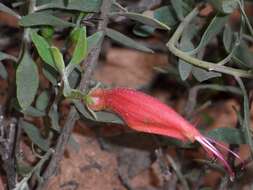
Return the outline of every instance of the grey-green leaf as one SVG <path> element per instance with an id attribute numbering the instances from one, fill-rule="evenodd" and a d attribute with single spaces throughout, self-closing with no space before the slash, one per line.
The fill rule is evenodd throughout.
<path id="1" fill-rule="evenodd" d="M 47 13 L 39 12 L 35 12 L 37 13 L 32 13 L 22 17 L 19 24 L 24 27 L 28 27 L 37 26 L 46 25 L 63 28 L 64 27 L 74 27 L 75 25 L 75 24 L 65 21 L 55 16 L 51 15 Z"/>
<path id="2" fill-rule="evenodd" d="M 207 71 L 203 69 L 196 67 L 195 66 L 192 70 L 192 73 L 195 78 L 200 82 L 202 82 L 209 79 L 219 77 L 223 76 L 219 73 L 210 71 Z"/>
<path id="3" fill-rule="evenodd" d="M 20 107 L 24 110 L 30 106 L 33 101 L 37 91 L 39 83 L 39 78 L 37 66 L 31 58 L 29 54 L 25 52 L 18 66 L 16 73 L 17 96 L 17 97 Z"/>
<path id="4" fill-rule="evenodd" d="M 178 18 L 180 19 L 178 20 L 183 20 L 184 16 L 183 3 L 183 1 L 181 0 L 171 0 L 171 3 L 176 13 Z"/>
<path id="5" fill-rule="evenodd" d="M 143 14 L 136 13 L 130 12 L 118 12 L 116 13 L 111 13 L 112 16 L 124 16 L 128 18 L 139 22 L 143 24 L 151 26 L 155 28 L 161 29 L 170 30 L 170 27 L 156 19 L 145 15 Z"/>
<path id="6" fill-rule="evenodd" d="M 140 24 L 136 24 L 134 28 L 133 29 L 133 33 L 138 36 L 143 37 L 148 37 L 154 33 L 155 32 L 155 28 L 152 27 L 147 25 Z"/>
<path id="7" fill-rule="evenodd" d="M 229 17 L 230 16 L 224 15 L 216 15 L 212 20 L 206 29 L 203 35 L 199 44 L 198 45 L 192 52 L 196 53 L 197 52 L 208 44 L 221 30 L 223 28 Z"/>
<path id="8" fill-rule="evenodd" d="M 38 110 L 43 111 L 47 108 L 49 101 L 49 95 L 47 91 L 43 91 L 38 97 L 36 101 L 36 104 L 35 105 Z"/>
<path id="9" fill-rule="evenodd" d="M 178 20 L 175 15 L 172 6 L 163 6 L 159 8 L 154 10 L 154 18 L 164 24 L 168 26 L 175 26 L 177 24 Z"/>
<path id="10" fill-rule="evenodd" d="M 5 81 L 7 79 L 8 75 L 8 73 L 4 65 L 0 62 L 0 77 L 4 79 Z"/>
<path id="11" fill-rule="evenodd" d="M 74 33 L 75 32 L 77 36 L 77 40 L 75 48 L 71 59 L 69 65 L 76 65 L 80 64 L 82 60 L 86 57 L 87 53 L 87 43 L 86 32 L 86 28 L 84 27 L 80 27 L 76 29 L 75 29 Z"/>
<path id="12" fill-rule="evenodd" d="M 234 61 L 248 68 L 253 68 L 253 55 L 252 51 L 250 51 L 248 46 L 245 41 L 241 41 L 240 43 L 235 49 L 233 53 L 233 57 Z"/>
<path id="13" fill-rule="evenodd" d="M 217 10 L 223 13 L 229 14 L 233 12 L 238 6 L 238 1 L 236 0 L 209 0 L 214 6 Z"/>
<path id="14" fill-rule="evenodd" d="M 102 2 L 102 0 L 72 0 L 70 1 L 66 4 L 64 0 L 54 0 L 50 3 L 46 4 L 43 5 L 44 10 L 45 9 L 55 8 L 69 10 L 73 10 L 85 12 L 99 12 L 100 7 Z"/>
<path id="15" fill-rule="evenodd" d="M 31 106 L 30 105 L 27 109 L 22 111 L 25 115 L 36 117 L 41 117 L 45 116 L 45 112 L 37 109 Z"/>
<path id="16" fill-rule="evenodd" d="M 208 137 L 210 137 L 217 140 L 225 142 L 229 144 L 245 144 L 246 142 L 245 143 L 243 132 L 239 129 L 235 128 L 231 128 L 226 127 L 222 128 L 217 128 L 212 130 L 207 133 Z"/>
<path id="17" fill-rule="evenodd" d="M 93 34 L 87 38 L 87 45 L 88 49 L 87 52 L 89 53 L 91 49 L 93 49 L 101 40 L 104 34 L 104 32 L 100 31 L 97 32 Z"/>
<path id="18" fill-rule="evenodd" d="M 100 111 L 96 113 L 97 120 L 95 121 L 102 122 L 113 123 L 118 124 L 122 124 L 124 123 L 121 118 L 114 114 L 109 112 Z M 79 101 L 74 100 L 73 102 L 78 111 L 86 118 L 91 120 L 95 120 L 93 116 L 92 116 L 84 105 L 84 104 Z"/>
<path id="19" fill-rule="evenodd" d="M 46 63 L 53 67 L 53 68 L 57 69 L 54 63 L 54 62 L 51 52 L 49 48 L 50 48 L 50 46 L 46 40 L 47 39 L 45 39 L 34 31 L 31 31 L 31 38 L 37 50 L 39 55 L 45 63 Z"/>
<path id="20" fill-rule="evenodd" d="M 30 123 L 23 121 L 21 123 L 21 127 L 22 127 L 24 131 L 33 143 L 38 146 L 41 150 L 46 151 L 49 149 L 49 145 L 46 139 L 43 138 L 38 128 L 34 125 Z"/>
<path id="21" fill-rule="evenodd" d="M 178 64 L 178 66 L 180 77 L 183 81 L 186 80 L 189 76 L 191 72 L 193 67 L 192 65 L 188 63 L 183 60 L 179 59 Z"/>
<path id="22" fill-rule="evenodd" d="M 138 50 L 150 53 L 153 53 L 153 50 L 150 49 L 137 42 L 121 33 L 116 31 L 112 29 L 107 28 L 106 31 L 106 35 L 113 40 L 128 47 Z"/>
<path id="23" fill-rule="evenodd" d="M 2 11 L 11 15 L 19 19 L 20 19 L 20 16 L 15 12 L 13 10 L 6 6 L 2 3 L 0 3 L 0 11 Z"/>
<path id="24" fill-rule="evenodd" d="M 187 31 L 183 32 L 180 42 L 179 47 L 184 51 L 191 51 L 194 47 L 194 46 L 191 40 L 193 37 L 196 31 L 190 28 Z M 188 63 L 183 60 L 179 59 L 178 66 L 180 76 L 182 80 L 186 80 L 189 76 L 191 72 L 193 67 L 192 65 Z"/>

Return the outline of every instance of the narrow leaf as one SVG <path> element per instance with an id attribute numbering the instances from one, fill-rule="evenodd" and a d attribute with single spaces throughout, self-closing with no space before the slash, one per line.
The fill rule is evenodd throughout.
<path id="1" fill-rule="evenodd" d="M 93 34 L 87 38 L 87 45 L 88 49 L 87 52 L 91 52 L 89 51 L 96 46 L 101 40 L 104 34 L 104 32 L 100 31 L 97 32 Z"/>
<path id="2" fill-rule="evenodd" d="M 207 71 L 203 69 L 196 67 L 195 66 L 192 70 L 192 73 L 195 78 L 200 82 L 202 82 L 209 79 L 219 77 L 223 76 L 219 73 L 210 71 Z"/>
<path id="3" fill-rule="evenodd" d="M 45 39 L 41 36 L 35 32 L 33 31 L 31 31 L 31 38 L 37 50 L 39 55 L 45 63 L 49 64 L 51 66 L 56 69 L 56 66 L 55 66 L 53 58 L 51 52 L 49 48 L 50 48 L 50 46 L 46 40 L 47 39 Z"/>
<path id="4" fill-rule="evenodd" d="M 74 100 L 73 101 L 73 102 L 78 111 L 86 118 L 90 120 L 94 120 L 99 122 L 113 123 L 118 124 L 122 124 L 124 123 L 121 118 L 120 118 L 116 115 L 112 113 L 102 111 L 96 112 L 96 120 L 94 118 L 89 112 L 85 106 L 80 101 Z"/>
<path id="5" fill-rule="evenodd" d="M 178 20 L 175 15 L 176 14 L 172 14 L 174 13 L 173 8 L 172 6 L 163 6 L 159 8 L 154 10 L 154 18 L 160 22 L 168 26 L 175 26 L 177 24 Z"/>
<path id="6" fill-rule="evenodd" d="M 171 0 L 171 3 L 176 13 L 178 18 L 180 19 L 178 20 L 183 20 L 184 16 L 184 12 L 183 8 L 182 4 L 183 6 L 183 1 L 181 0 Z"/>
<path id="7" fill-rule="evenodd" d="M 21 18 L 18 14 L 8 7 L 3 4 L 4 3 L 0 3 L 0 11 L 2 11 L 15 17 L 19 19 Z"/>
<path id="8" fill-rule="evenodd" d="M 150 49 L 144 46 L 130 38 L 121 33 L 116 31 L 112 29 L 108 29 L 107 27 L 106 31 L 106 35 L 113 40 L 128 47 L 138 50 L 150 53 L 152 53 L 154 52 Z"/>
<path id="9" fill-rule="evenodd" d="M 77 34 L 77 39 L 76 46 L 73 53 L 71 60 L 69 64 L 72 65 L 76 65 L 80 64 L 82 60 L 86 57 L 87 53 L 87 43 L 86 32 L 86 28 L 84 27 L 80 27 L 75 30 L 76 36 Z"/>
<path id="10" fill-rule="evenodd" d="M 170 27 L 156 19 L 145 15 L 143 14 L 136 13 L 130 12 L 118 12 L 120 13 L 116 12 L 118 13 L 111 13 L 112 16 L 124 16 L 128 18 L 142 23 L 143 24 L 151 26 L 155 28 L 161 29 L 170 30 Z"/>
<path id="11" fill-rule="evenodd" d="M 54 62 L 55 65 L 58 71 L 62 74 L 64 73 L 65 68 L 65 64 L 63 58 L 63 56 L 59 49 L 56 47 L 52 47 L 50 48 L 51 52 Z"/>
<path id="12" fill-rule="evenodd" d="M 36 104 L 35 105 L 38 110 L 43 111 L 47 108 L 49 101 L 49 95 L 47 91 L 43 91 L 38 97 L 36 101 Z"/>
<path id="13" fill-rule="evenodd" d="M 22 127 L 24 131 L 33 143 L 38 146 L 41 150 L 46 151 L 49 149 L 49 145 L 47 141 L 47 140 L 42 137 L 38 128 L 34 125 L 30 123 L 23 121 L 21 123 L 21 127 Z"/>
<path id="14" fill-rule="evenodd" d="M 140 24 L 136 24 L 133 29 L 133 33 L 138 36 L 143 37 L 148 37 L 152 35 L 155 31 L 155 28 L 152 27 L 147 25 Z"/>
<path id="15" fill-rule="evenodd" d="M 48 9 L 52 8 L 55 9 L 55 8 L 67 10 L 73 10 L 85 12 L 99 12 L 102 1 L 103 0 L 73 0 L 69 1 L 66 5 L 65 1 L 61 0 L 55 0 L 50 3 L 42 5 L 44 9 Z"/>
<path id="16" fill-rule="evenodd" d="M 51 107 L 50 106 L 49 115 L 51 122 L 51 128 L 54 129 L 54 130 L 59 132 L 60 131 L 59 122 L 59 115 L 58 108 L 57 104 L 53 103 Z"/>
<path id="17" fill-rule="evenodd" d="M 212 20 L 206 29 L 203 35 L 199 44 L 198 45 L 192 52 L 196 53 L 201 49 L 207 45 L 221 30 L 223 28 L 229 17 L 230 16 L 224 15 L 216 15 Z"/>
<path id="18" fill-rule="evenodd" d="M 32 13 L 28 15 L 22 17 L 20 21 L 20 25 L 24 27 L 40 26 L 43 25 L 58 27 L 74 27 L 75 25 L 75 24 L 65 21 L 47 13 L 39 12 L 35 12 L 37 13 Z"/>
<path id="19" fill-rule="evenodd" d="M 25 110 L 30 106 L 33 101 L 37 91 L 39 83 L 39 79 L 37 67 L 35 63 L 33 61 L 30 56 L 27 52 L 25 52 L 18 66 L 16 73 L 17 94 L 17 98 L 20 105 L 23 110 Z"/>
<path id="20" fill-rule="evenodd" d="M 2 77 L 5 81 L 7 79 L 8 75 L 8 73 L 4 65 L 0 62 L 0 77 Z"/>
<path id="21" fill-rule="evenodd" d="M 37 117 L 42 117 L 46 115 L 44 111 L 39 110 L 31 106 L 30 105 L 27 109 L 22 111 L 22 113 L 23 113 L 28 116 Z"/>

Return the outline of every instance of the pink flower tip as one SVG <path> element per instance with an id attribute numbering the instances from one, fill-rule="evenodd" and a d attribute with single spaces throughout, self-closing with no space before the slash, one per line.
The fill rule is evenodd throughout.
<path id="1" fill-rule="evenodd" d="M 228 172 L 231 181 L 234 181 L 235 175 L 234 171 L 233 170 L 220 152 L 213 144 L 214 144 L 224 150 L 225 150 L 230 153 L 235 157 L 241 161 L 243 163 L 239 155 L 232 151 L 228 148 L 222 144 L 210 138 L 202 136 L 197 136 L 199 137 L 195 137 L 196 141 L 200 143 L 202 146 L 211 157 L 214 156 L 219 160 L 221 164 L 223 164 L 226 169 Z"/>

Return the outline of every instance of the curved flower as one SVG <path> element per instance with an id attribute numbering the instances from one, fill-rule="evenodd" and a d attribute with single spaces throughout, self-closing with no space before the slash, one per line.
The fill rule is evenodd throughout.
<path id="1" fill-rule="evenodd" d="M 116 88 L 114 89 L 96 89 L 90 92 L 89 97 L 90 101 L 86 104 L 89 108 L 95 111 L 106 110 L 113 112 L 119 115 L 125 122 L 129 127 L 135 130 L 143 132 L 167 136 L 175 138 L 184 141 L 199 142 L 207 152 L 209 156 L 214 155 L 224 166 L 227 170 L 230 176 L 230 180 L 234 180 L 234 173 L 230 166 L 216 147 L 212 143 L 232 153 L 235 157 L 240 158 L 237 154 L 228 149 L 224 146 L 211 139 L 204 136 L 191 124 L 175 111 L 171 108 L 162 103 L 156 99 L 143 93 L 139 92 L 135 90 L 123 88 Z"/>

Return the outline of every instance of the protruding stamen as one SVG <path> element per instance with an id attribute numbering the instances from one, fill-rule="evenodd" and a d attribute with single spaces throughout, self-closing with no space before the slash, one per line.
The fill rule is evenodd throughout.
<path id="1" fill-rule="evenodd" d="M 209 151 L 213 153 L 222 163 L 228 171 L 230 176 L 230 180 L 233 181 L 235 176 L 234 172 L 233 171 L 227 162 L 223 157 L 221 153 L 203 136 L 199 136 L 195 138 L 197 142 L 198 141 L 201 144 L 206 151 L 209 152 Z"/>

